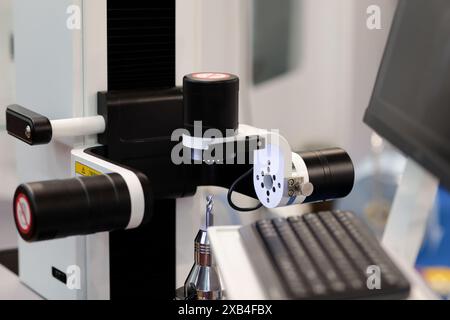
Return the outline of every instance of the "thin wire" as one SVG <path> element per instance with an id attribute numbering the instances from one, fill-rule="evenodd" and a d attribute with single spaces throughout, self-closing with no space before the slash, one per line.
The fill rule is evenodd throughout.
<path id="1" fill-rule="evenodd" d="M 255 211 L 259 209 L 263 206 L 261 202 L 259 202 L 259 203 L 256 207 L 246 208 L 239 207 L 233 203 L 232 199 L 232 195 L 235 189 L 236 185 L 242 181 L 244 179 L 253 173 L 253 168 L 252 168 L 240 177 L 233 183 L 229 189 L 227 196 L 227 199 L 229 204 L 234 210 L 242 212 L 250 212 Z"/>

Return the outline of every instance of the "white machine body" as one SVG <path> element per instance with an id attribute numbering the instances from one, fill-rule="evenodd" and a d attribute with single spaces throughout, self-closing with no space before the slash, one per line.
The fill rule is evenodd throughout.
<path id="1" fill-rule="evenodd" d="M 106 0 L 91 1 L 81 0 L 44 0 L 33 2 L 25 0 L 13 0 L 14 20 L 16 82 L 16 101 L 54 119 L 65 119 L 85 117 L 95 117 L 82 133 L 87 134 L 102 129 L 102 119 L 97 118 L 97 92 L 107 90 L 107 45 Z M 108 233 L 89 236 L 82 236 L 31 244 L 19 239 L 19 274 L 21 281 L 46 299 L 78 300 L 83 299 L 109 299 L 109 271 L 107 255 L 108 251 Z M 71 164 L 71 150 L 78 147 L 89 146 L 96 142 L 96 137 L 90 136 L 69 137 L 80 127 L 73 128 L 73 122 L 55 121 L 54 126 L 56 137 L 61 138 L 48 145 L 33 148 L 21 143 L 16 143 L 17 165 L 20 182 L 70 178 L 74 174 Z M 52 275 L 52 267 L 66 273 L 72 266 L 79 266 L 81 273 L 73 275 L 80 284 L 80 289 L 70 289 Z M 75 13 L 67 9 L 71 8 L 80 8 L 81 29 L 68 29 L 67 20 Z"/>

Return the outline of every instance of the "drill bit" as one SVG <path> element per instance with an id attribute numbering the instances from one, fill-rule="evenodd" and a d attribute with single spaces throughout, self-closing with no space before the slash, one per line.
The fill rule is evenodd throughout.
<path id="1" fill-rule="evenodd" d="M 207 230 L 207 228 L 212 226 L 214 225 L 214 221 L 213 210 L 214 204 L 213 199 L 214 199 L 212 195 L 209 195 L 206 200 L 207 200 L 206 211 L 206 221 L 205 230 Z"/>

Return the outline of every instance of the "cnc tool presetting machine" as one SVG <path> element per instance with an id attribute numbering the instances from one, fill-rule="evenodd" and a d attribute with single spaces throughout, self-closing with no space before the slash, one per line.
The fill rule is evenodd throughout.
<path id="1" fill-rule="evenodd" d="M 228 188 L 240 177 L 254 167 L 253 178 L 243 183 L 235 190 L 261 201 L 264 206 L 271 208 L 305 202 L 311 202 L 344 197 L 352 190 L 354 179 L 353 165 L 346 152 L 339 149 L 293 154 L 285 138 L 259 132 L 238 124 L 239 78 L 226 73 L 215 73 L 213 79 L 202 73 L 185 76 L 182 89 L 176 87 L 176 54 L 175 1 L 55 0 L 34 2 L 14 0 L 15 56 L 17 72 L 17 104 L 7 110 L 8 133 L 34 147 L 17 144 L 19 170 L 23 184 L 17 190 L 14 204 L 16 224 L 23 239 L 36 242 L 19 241 L 19 270 L 21 280 L 44 297 L 50 299 L 109 299 L 139 297 L 173 299 L 176 287 L 176 199 L 195 195 L 198 186 L 215 186 Z M 194 134 L 194 120 L 204 120 L 205 128 L 239 129 L 236 142 L 245 145 L 246 164 L 178 166 L 171 162 L 171 151 L 178 142 L 170 141 L 174 129 L 185 128 Z M 80 288 L 76 290 L 67 286 L 69 271 L 74 265 L 81 270 Z M 183 138 L 184 146 L 192 149 L 192 158 L 206 150 L 201 140 Z M 79 29 L 67 24 L 68 13 L 76 13 L 83 19 Z M 251 165 L 248 160 L 256 154 L 261 161 Z M 192 253 L 192 243 L 188 242 L 184 248 Z M 272 152 L 255 151 L 262 146 Z M 279 175 L 266 175 L 271 169 Z M 213 111 L 208 107 L 212 100 L 215 107 Z"/>

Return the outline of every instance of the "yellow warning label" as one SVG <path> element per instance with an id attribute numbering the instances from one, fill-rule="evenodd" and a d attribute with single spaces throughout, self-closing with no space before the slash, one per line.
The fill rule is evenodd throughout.
<path id="1" fill-rule="evenodd" d="M 83 164 L 79 162 L 76 162 L 75 165 L 75 170 L 76 174 L 87 177 L 94 176 L 102 175 L 102 173 L 89 167 L 89 166 Z"/>

